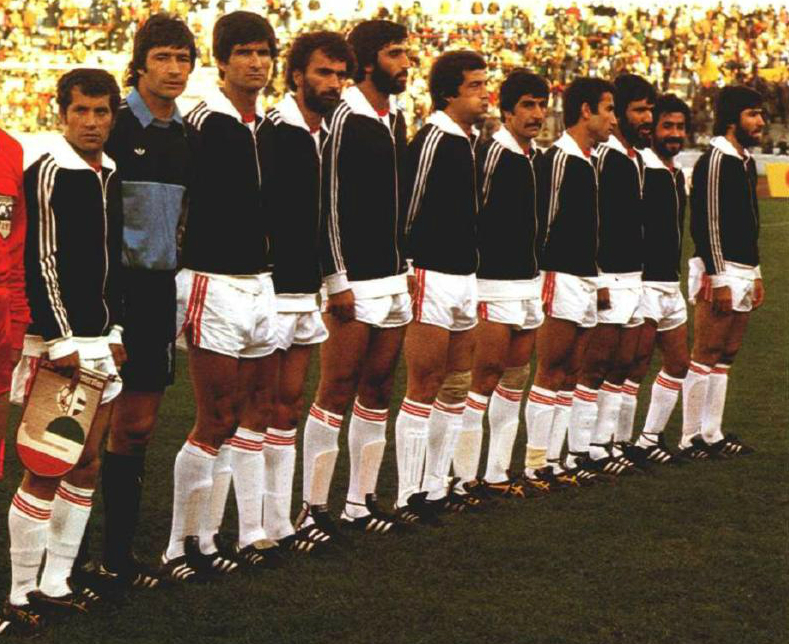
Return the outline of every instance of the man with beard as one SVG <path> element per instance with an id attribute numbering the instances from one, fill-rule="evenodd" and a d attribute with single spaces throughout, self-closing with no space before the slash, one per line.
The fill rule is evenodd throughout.
<path id="1" fill-rule="evenodd" d="M 322 264 L 327 294 L 323 318 L 330 335 L 320 351 L 321 376 L 315 400 L 310 410 L 304 430 L 303 505 L 296 527 L 314 525 L 337 542 L 343 540 L 327 509 L 328 494 L 338 451 L 338 435 L 343 416 L 354 401 L 349 429 L 350 483 L 342 518 L 344 525 L 364 531 L 383 533 L 390 531 L 398 521 L 378 507 L 375 496 L 378 474 L 383 456 L 388 410 L 395 368 L 405 328 L 412 316 L 403 249 L 402 186 L 406 148 L 406 122 L 393 97 L 405 90 L 410 64 L 406 46 L 407 32 L 403 26 L 379 19 L 359 23 L 347 37 L 356 57 L 355 84 L 344 91 L 339 105 L 327 118 L 330 132 L 323 151 L 322 192 Z"/>
<path id="2" fill-rule="evenodd" d="M 716 101 L 715 120 L 710 148 L 698 160 L 693 171 L 691 195 L 691 232 L 696 252 L 689 262 L 688 291 L 689 299 L 696 307 L 694 321 L 694 341 L 689 370 L 683 385 L 683 426 L 680 447 L 685 455 L 694 458 L 726 457 L 753 452 L 733 434 L 724 435 L 721 428 L 729 370 L 741 345 L 751 312 L 763 304 L 765 293 L 760 271 L 758 246 L 759 216 L 756 188 L 757 175 L 755 161 L 747 149 L 760 141 L 765 126 L 762 95 L 745 86 L 727 86 L 720 91 Z"/>
<path id="3" fill-rule="evenodd" d="M 478 201 L 474 147 L 476 136 L 471 128 L 488 111 L 487 64 L 481 55 L 472 51 L 453 51 L 442 54 L 431 66 L 429 86 L 434 111 L 409 145 L 408 158 L 409 201 L 407 214 L 408 256 L 412 259 L 415 283 L 414 318 L 407 330 L 404 349 L 407 373 L 407 390 L 396 421 L 398 480 L 397 509 L 402 518 L 437 525 L 436 512 L 444 510 L 459 511 L 480 505 L 479 487 L 447 480 L 462 422 L 462 416 L 470 386 L 474 339 L 472 329 L 476 326 L 478 254 L 476 232 Z"/>
<path id="4" fill-rule="evenodd" d="M 598 241 L 597 177 L 592 148 L 609 138 L 617 122 L 614 110 L 614 87 L 609 82 L 595 78 L 577 78 L 566 89 L 563 96 L 565 132 L 539 160 L 537 166 L 538 216 L 546 225 L 545 241 L 539 261 L 545 273 L 543 288 L 545 321 L 536 333 L 537 370 L 525 409 L 528 441 L 527 474 L 545 482 L 549 486 L 554 484 L 553 474 L 559 483 L 582 485 L 595 482 L 597 474 L 585 469 L 588 438 L 571 426 L 568 436 L 569 453 L 565 468 L 554 466 L 549 471 L 547 459 L 550 444 L 551 455 L 559 456 L 567 426 L 569 405 L 560 402 L 559 394 L 572 391 L 588 331 L 597 324 L 598 312 L 610 306 L 607 288 L 599 287 L 597 261 Z M 573 397 L 588 399 L 586 392 L 579 389 Z"/>
<path id="5" fill-rule="evenodd" d="M 277 301 L 277 350 L 280 355 L 278 393 L 272 418 L 263 445 L 265 463 L 264 530 L 269 538 L 279 541 L 281 546 L 300 552 L 311 552 L 328 537 L 312 526 L 294 533 L 290 515 L 295 458 L 296 427 L 301 414 L 304 384 L 313 346 L 324 341 L 328 334 L 318 309 L 318 294 L 321 284 L 319 253 L 321 151 L 326 132 L 321 126 L 323 116 L 338 105 L 344 81 L 354 72 L 355 61 L 351 48 L 340 34 L 323 31 L 301 35 L 292 44 L 287 63 L 286 78 L 290 92 L 270 112 L 262 130 L 273 162 L 266 194 L 272 216 L 272 238 L 274 261 L 273 279 Z"/>
<path id="6" fill-rule="evenodd" d="M 195 424 L 175 460 L 173 514 L 169 543 L 162 557 L 162 573 L 173 579 L 194 582 L 235 571 L 240 562 L 254 567 L 278 561 L 277 545 L 266 538 L 262 523 L 264 473 L 263 443 L 276 389 L 276 303 L 271 275 L 269 247 L 269 210 L 263 199 L 263 171 L 268 168 L 266 151 L 260 132 L 264 119 L 258 108 L 259 93 L 266 84 L 278 50 L 272 26 L 256 13 L 237 11 L 218 18 L 213 31 L 213 49 L 221 82 L 185 118 L 196 130 L 195 181 L 190 190 L 190 209 L 184 232 L 182 268 L 177 277 L 178 328 L 185 333 L 197 410 Z M 218 537 L 231 476 L 237 501 L 239 526 L 238 542 L 233 552 L 221 546 Z"/>
<path id="7" fill-rule="evenodd" d="M 597 263 L 601 274 L 598 282 L 609 291 L 610 306 L 599 313 L 596 327 L 590 334 L 581 369 L 572 408 L 570 426 L 592 436 L 588 447 L 589 467 L 600 474 L 616 476 L 634 471 L 634 464 L 622 452 L 629 444 L 630 435 L 623 435 L 619 422 L 635 412 L 637 384 L 625 380 L 634 359 L 643 320 L 639 311 L 642 292 L 641 277 L 643 262 L 642 202 L 644 162 L 636 148 L 648 146 L 656 93 L 652 85 L 638 75 L 624 74 L 615 79 L 615 104 L 618 126 L 611 137 L 598 148 L 599 244 Z"/>
<path id="8" fill-rule="evenodd" d="M 638 466 L 649 463 L 670 464 L 677 461 L 666 445 L 663 433 L 677 400 L 688 368 L 687 325 L 686 304 L 679 285 L 685 207 L 687 199 L 684 176 L 680 168 L 674 166 L 673 159 L 683 148 L 691 115 L 689 107 L 672 93 L 658 97 L 653 110 L 652 145 L 641 152 L 645 164 L 643 212 L 644 237 L 642 314 L 646 321 L 641 329 L 636 361 L 628 376 L 628 380 L 639 384 L 647 373 L 655 345 L 659 346 L 662 356 L 662 366 L 652 386 L 650 403 L 643 431 L 630 452 Z"/>
<path id="9" fill-rule="evenodd" d="M 500 107 L 504 126 L 495 133 L 490 141 L 477 148 L 477 173 L 480 190 L 480 214 L 477 231 L 480 264 L 476 274 L 479 299 L 472 378 L 452 466 L 460 485 L 473 485 L 477 475 L 482 439 L 482 420 L 487 407 L 490 427 L 490 439 L 484 479 L 487 491 L 498 496 L 525 496 L 524 484 L 517 480 L 511 480 L 508 472 L 520 417 L 520 403 L 527 380 L 537 329 L 543 322 L 538 254 L 545 228 L 537 223 L 535 164 L 539 152 L 534 142 L 544 122 L 550 89 L 544 78 L 518 68 L 510 73 L 500 87 Z"/>

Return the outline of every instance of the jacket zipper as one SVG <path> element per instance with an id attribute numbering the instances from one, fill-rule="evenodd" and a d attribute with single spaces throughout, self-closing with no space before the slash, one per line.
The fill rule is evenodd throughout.
<path id="1" fill-rule="evenodd" d="M 678 235 L 678 249 L 681 257 L 682 233 L 680 227 L 680 202 L 678 192 L 678 187 L 675 172 L 670 170 L 671 175 L 674 187 L 676 222 L 677 231 Z M 681 170 L 677 170 L 677 172 L 681 172 Z"/>
<path id="2" fill-rule="evenodd" d="M 107 186 L 110 178 L 115 171 L 110 169 L 105 180 L 101 174 L 97 173 L 96 176 L 99 181 L 102 193 L 103 211 L 104 237 L 104 245 L 105 267 L 102 289 L 102 301 L 105 311 L 106 320 L 105 329 L 109 328 L 110 319 L 110 315 L 106 300 L 106 287 L 109 269 L 108 242 L 108 228 L 107 205 Z"/>
<path id="3" fill-rule="evenodd" d="M 533 179 L 533 188 L 535 201 L 534 204 L 534 234 L 532 247 L 534 262 L 534 267 L 538 272 L 538 264 L 536 251 L 538 240 L 537 241 L 538 229 L 537 202 L 537 192 L 536 175 L 531 158 L 527 154 L 527 159 Z"/>
<path id="4" fill-rule="evenodd" d="M 398 247 L 399 236 L 398 225 L 400 219 L 399 202 L 399 184 L 398 161 L 396 141 L 393 128 L 382 123 L 387 130 L 391 140 L 393 152 L 395 177 L 395 206 L 394 229 L 394 244 L 396 260 L 395 266 L 394 275 L 398 275 L 400 268 L 400 255 Z M 396 127 L 397 117 L 395 117 L 395 125 Z"/>
<path id="5" fill-rule="evenodd" d="M 477 187 L 476 158 L 475 150 L 469 137 L 468 139 L 472 160 L 472 181 L 474 200 L 474 214 L 475 238 L 476 236 L 476 231 L 477 221 L 479 218 L 479 207 Z M 476 261 L 475 274 L 479 267 L 480 263 L 479 244 L 475 242 L 475 249 Z"/>

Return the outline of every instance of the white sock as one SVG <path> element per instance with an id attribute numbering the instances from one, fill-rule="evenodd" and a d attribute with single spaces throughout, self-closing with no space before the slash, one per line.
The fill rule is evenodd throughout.
<path id="1" fill-rule="evenodd" d="M 368 493 L 375 493 L 386 441 L 387 409 L 377 410 L 365 408 L 356 399 L 349 426 L 348 440 L 350 459 L 350 476 L 345 513 L 352 518 L 366 517 L 369 513 L 365 506 L 365 498 Z"/>
<path id="2" fill-rule="evenodd" d="M 568 449 L 570 453 L 567 458 L 568 465 L 572 468 L 575 464 L 575 457 L 573 453 L 587 453 L 589 449 L 591 434 L 596 424 L 598 391 L 579 384 L 574 391 L 568 433 Z"/>
<path id="3" fill-rule="evenodd" d="M 637 398 L 639 387 L 639 383 L 627 379 L 622 386 L 622 396 L 619 417 L 614 436 L 615 442 L 628 442 L 632 440 L 637 404 Z"/>
<path id="4" fill-rule="evenodd" d="M 396 506 L 401 507 L 406 505 L 410 496 L 419 491 L 422 479 L 422 473 L 425 461 L 427 437 L 427 425 L 431 410 L 431 406 L 404 398 L 397 417 L 395 426 L 396 438 L 396 448 L 398 471 L 398 496 Z"/>
<path id="5" fill-rule="evenodd" d="M 682 449 L 689 447 L 693 437 L 701 433 L 702 417 L 707 394 L 709 380 L 710 368 L 703 364 L 691 361 L 688 372 L 684 380 L 682 392 L 683 406 L 683 413 L 682 434 L 679 446 Z"/>
<path id="6" fill-rule="evenodd" d="M 433 405 L 428 422 L 427 448 L 423 481 L 422 486 L 422 491 L 427 493 L 427 500 L 438 500 L 447 495 L 447 480 L 456 441 L 462 419 L 462 414 L 465 403 L 457 404 L 449 404 L 436 400 Z"/>
<path id="7" fill-rule="evenodd" d="M 453 462 L 453 474 L 460 479 L 458 485 L 474 481 L 477 477 L 481 452 L 483 433 L 483 419 L 488 402 L 488 397 L 474 392 L 469 391 L 461 422 L 461 430 L 458 436 Z"/>
<path id="8" fill-rule="evenodd" d="M 520 416 L 520 408 L 523 392 L 511 390 L 498 385 L 491 396 L 489 405 L 488 418 L 490 429 L 490 435 L 485 480 L 490 483 L 501 483 L 509 479 L 508 471 L 511 465 L 513 445 L 516 439 Z"/>
<path id="9" fill-rule="evenodd" d="M 238 545 L 241 549 L 259 540 L 267 538 L 262 523 L 265 461 L 263 454 L 264 434 L 245 428 L 239 427 L 232 438 L 227 441 L 230 446 L 232 475 L 238 512 L 239 528 Z"/>
<path id="10" fill-rule="evenodd" d="M 294 530 L 290 518 L 296 455 L 295 441 L 297 432 L 296 428 L 288 430 L 268 428 L 264 440 L 263 452 L 265 461 L 264 474 L 265 479 L 263 517 L 263 527 L 268 538 L 278 540 L 293 534 Z"/>
<path id="11" fill-rule="evenodd" d="M 608 456 L 608 446 L 613 438 L 619 416 L 622 400 L 621 387 L 606 381 L 601 386 L 598 397 L 598 405 L 596 421 L 592 433 L 589 449 L 591 459 L 599 460 Z"/>
<path id="12" fill-rule="evenodd" d="M 51 597 L 60 597 L 73 592 L 66 581 L 71 575 L 73 564 L 79 550 L 92 507 L 93 489 L 80 488 L 62 480 L 52 504 L 52 509 L 47 538 L 45 565 L 39 586 L 40 591 Z"/>
<path id="13" fill-rule="evenodd" d="M 222 524 L 232 477 L 231 453 L 230 444 L 227 440 L 220 448 L 214 461 L 212 471 L 212 485 L 208 511 L 206 519 L 200 530 L 200 550 L 206 554 L 212 554 L 217 551 L 214 536 L 219 533 Z"/>
<path id="14" fill-rule="evenodd" d="M 564 391 L 558 391 L 555 404 L 547 457 L 548 463 L 556 474 L 563 470 L 561 460 L 562 452 L 569 424 L 573 398 L 572 392 Z"/>
<path id="15" fill-rule="evenodd" d="M 213 480 L 212 471 L 218 450 L 210 446 L 199 443 L 189 437 L 175 458 L 174 475 L 173 511 L 170 537 L 165 557 L 170 560 L 184 555 L 184 539 L 188 536 L 198 536 L 207 518 Z"/>
<path id="16" fill-rule="evenodd" d="M 659 435 L 664 431 L 678 398 L 683 385 L 683 379 L 678 379 L 670 376 L 661 370 L 657 375 L 652 387 L 650 402 L 642 434 L 636 444 L 641 447 L 648 447 L 657 444 Z"/>
<path id="17" fill-rule="evenodd" d="M 713 367 L 709 376 L 707 395 L 702 417 L 702 436 L 709 445 L 724 439 L 721 427 L 724 410 L 728 378 L 729 364 L 718 363 Z"/>
<path id="18" fill-rule="evenodd" d="M 528 475 L 533 475 L 534 471 L 547 467 L 547 454 L 555 410 L 556 392 L 537 386 L 533 385 L 529 393 L 526 406 L 527 443 L 525 461 L 525 468 Z"/>
<path id="19" fill-rule="evenodd" d="M 11 588 L 9 600 L 12 605 L 20 606 L 28 603 L 27 594 L 37 589 L 37 578 L 46 547 L 48 527 L 52 511 L 53 502 L 38 498 L 20 488 L 13 497 L 9 510 L 8 519 L 11 566 Z"/>
<path id="20" fill-rule="evenodd" d="M 303 499 L 309 505 L 321 506 L 327 504 L 330 487 L 338 452 L 338 436 L 342 421 L 342 416 L 323 410 L 313 403 L 305 425 L 304 436 L 303 461 Z"/>

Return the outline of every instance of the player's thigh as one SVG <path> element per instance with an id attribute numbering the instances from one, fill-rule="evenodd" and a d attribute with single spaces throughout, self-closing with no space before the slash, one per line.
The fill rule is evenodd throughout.
<path id="1" fill-rule="evenodd" d="M 242 395 L 239 385 L 239 359 L 189 345 L 189 369 L 195 397 L 196 411 L 196 425 L 198 429 L 203 428 L 210 432 L 214 428 L 226 429 L 237 421 L 237 416 Z"/>
<path id="2" fill-rule="evenodd" d="M 278 392 L 277 401 L 285 404 L 291 404 L 301 399 L 304 391 L 305 383 L 311 360 L 313 345 L 293 345 L 285 351 L 281 352 L 279 366 Z"/>
<path id="3" fill-rule="evenodd" d="M 473 358 L 472 377 L 472 389 L 477 392 L 483 389 L 492 391 L 507 363 L 513 332 L 510 325 L 480 319 L 478 324 L 472 332 L 475 337 L 475 346 Z"/>
<path id="4" fill-rule="evenodd" d="M 111 452 L 116 452 L 130 442 L 145 441 L 153 431 L 163 395 L 163 392 L 140 391 L 131 391 L 123 390 L 115 400 L 110 425 L 108 448 Z"/>
<path id="5" fill-rule="evenodd" d="M 450 333 L 446 328 L 414 321 L 407 328 L 404 346 L 404 352 L 410 388 L 414 381 L 418 381 L 428 378 L 439 378 L 439 385 L 446 366 L 448 349 L 450 340 Z"/>
<path id="6" fill-rule="evenodd" d="M 467 372 L 471 370 L 473 362 L 473 358 L 475 347 L 475 336 L 472 329 L 464 331 L 455 331 L 451 332 L 447 349 L 447 357 L 446 370 L 456 372 Z"/>
<path id="7" fill-rule="evenodd" d="M 732 361 L 741 348 L 750 317 L 750 312 L 740 312 L 736 311 L 732 313 L 732 321 L 724 344 L 722 357 L 729 361 Z"/>
<path id="8" fill-rule="evenodd" d="M 569 361 L 578 338 L 582 335 L 577 324 L 568 320 L 546 316 L 545 321 L 536 333 L 536 348 L 538 364 L 538 369 L 562 367 Z"/>
<path id="9" fill-rule="evenodd" d="M 657 335 L 657 343 L 662 355 L 663 369 L 669 375 L 676 378 L 682 378 L 686 375 L 690 358 L 688 344 L 688 329 L 686 323 L 670 330 L 659 332 Z"/>
<path id="10" fill-rule="evenodd" d="M 525 365 L 530 362 L 535 347 L 537 330 L 535 329 L 521 330 L 513 332 L 505 367 L 516 367 Z"/>
<path id="11" fill-rule="evenodd" d="M 735 315 L 735 312 L 719 313 L 713 311 L 711 303 L 705 300 L 697 299 L 694 314 L 694 331 L 693 358 L 705 364 L 712 364 L 719 359 L 725 348 L 730 329 Z"/>
<path id="12" fill-rule="evenodd" d="M 365 323 L 354 320 L 346 322 L 340 321 L 331 314 L 324 314 L 323 319 L 329 333 L 327 340 L 320 345 L 321 387 L 330 386 L 334 381 L 357 380 L 360 373 L 362 364 L 368 349 L 372 327 Z"/>

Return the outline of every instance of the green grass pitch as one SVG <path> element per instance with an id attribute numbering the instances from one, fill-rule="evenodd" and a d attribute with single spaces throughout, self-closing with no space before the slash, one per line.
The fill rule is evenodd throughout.
<path id="1" fill-rule="evenodd" d="M 353 549 L 326 560 L 294 559 L 283 570 L 235 576 L 216 586 L 139 593 L 122 610 L 61 624 L 41 639 L 56 642 L 151 642 L 350 643 L 597 644 L 780 643 L 789 641 L 787 565 L 788 526 L 787 461 L 789 299 L 785 280 L 789 272 L 789 201 L 764 200 L 762 206 L 761 248 L 767 295 L 765 307 L 753 316 L 744 346 L 731 373 L 724 426 L 758 449 L 755 455 L 726 462 L 700 463 L 577 493 L 570 492 L 535 501 L 510 502 L 482 515 L 450 517 L 442 530 L 420 530 L 406 536 L 355 537 Z M 178 383 L 166 395 L 157 435 L 149 452 L 142 520 L 137 542 L 137 553 L 153 562 L 166 544 L 171 512 L 173 459 L 194 419 L 185 356 L 180 355 Z M 380 497 L 390 503 L 397 486 L 392 426 L 380 482 Z M 11 444 L 0 499 L 3 514 L 20 477 L 18 463 Z M 347 485 L 347 460 L 344 436 L 333 489 L 333 506 L 339 510 Z M 100 494 L 96 494 L 92 525 L 96 552 L 100 541 L 102 511 Z M 640 394 L 636 428 L 641 426 L 657 361 Z M 5 593 L 9 583 L 9 562 L 5 553 L 0 559 L 0 586 Z M 675 444 L 681 419 L 677 408 L 667 431 L 671 443 Z M 513 462 L 522 462 L 526 434 L 521 426 Z M 224 522 L 229 533 L 236 531 L 233 501 Z M 403 376 L 401 364 L 393 411 L 402 397 Z M 1 529 L 0 552 L 7 553 L 7 530 Z M 300 499 L 301 473 L 298 465 L 294 500 Z M 308 401 L 317 382 L 314 368 L 309 379 Z"/>

